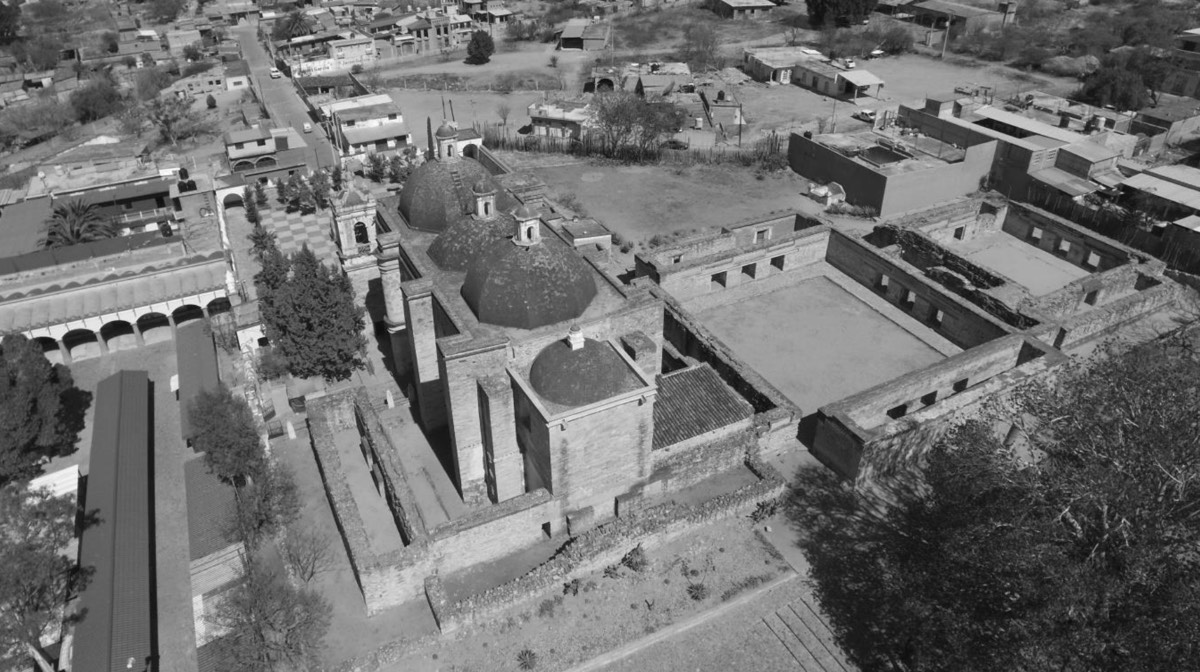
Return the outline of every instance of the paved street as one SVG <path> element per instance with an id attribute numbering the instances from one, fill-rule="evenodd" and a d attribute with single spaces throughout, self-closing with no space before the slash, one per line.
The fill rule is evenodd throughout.
<path id="1" fill-rule="evenodd" d="M 241 45 L 243 56 L 249 65 L 254 84 L 265 102 L 272 119 L 276 124 L 290 126 L 301 132 L 305 122 L 314 124 L 314 132 L 303 135 L 308 146 L 308 163 L 312 168 L 333 166 L 337 158 L 332 145 L 320 130 L 289 78 L 271 79 L 269 72 L 273 64 L 267 51 L 257 39 L 257 28 L 253 25 L 238 25 L 230 30 Z"/>

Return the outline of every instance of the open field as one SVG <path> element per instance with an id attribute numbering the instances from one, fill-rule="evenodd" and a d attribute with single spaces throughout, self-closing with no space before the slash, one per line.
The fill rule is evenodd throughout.
<path id="1" fill-rule="evenodd" d="M 700 312 L 697 317 L 741 358 L 782 391 L 806 413 L 811 413 L 821 406 L 943 359 L 943 355 L 826 277 L 815 277 L 796 285 Z"/>
<path id="2" fill-rule="evenodd" d="M 507 106 L 511 112 L 507 124 L 514 129 L 529 122 L 527 110 L 530 104 L 542 100 L 546 94 L 532 91 L 516 92 L 510 94 L 479 91 L 464 91 L 450 92 L 395 88 L 386 88 L 383 92 L 390 93 L 399 104 L 417 146 L 425 148 L 427 140 L 426 118 L 431 120 L 434 128 L 440 125 L 443 115 L 443 101 L 447 102 L 445 118 L 450 118 L 450 104 L 453 104 L 454 118 L 463 126 L 471 126 L 477 122 L 481 124 L 493 124 L 502 121 L 497 109 L 501 105 Z"/>

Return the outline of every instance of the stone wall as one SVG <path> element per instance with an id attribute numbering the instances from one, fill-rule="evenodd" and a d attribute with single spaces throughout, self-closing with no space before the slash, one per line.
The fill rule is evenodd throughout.
<path id="1" fill-rule="evenodd" d="M 500 503 L 475 510 L 465 517 L 444 523 L 432 531 L 431 557 L 434 561 L 433 572 L 448 574 L 482 563 L 509 555 L 534 545 L 545 539 L 542 524 L 561 520 L 562 514 L 560 502 L 556 500 L 545 490 L 539 490 L 523 494 Z"/>
<path id="2" fill-rule="evenodd" d="M 1136 320 L 1155 312 L 1180 306 L 1180 299 L 1192 293 L 1181 285 L 1167 282 L 1141 292 L 1124 297 L 1069 318 L 1035 333 L 1042 341 L 1064 350 L 1069 350 L 1107 336 Z"/>
<path id="3" fill-rule="evenodd" d="M 1013 328 L 962 298 L 945 291 L 940 284 L 924 276 L 920 269 L 900 259 L 889 258 L 876 252 L 864 240 L 834 230 L 830 236 L 826 260 L 833 266 L 865 287 L 874 289 L 877 294 L 926 324 L 934 331 L 965 350 L 1013 332 Z"/>
<path id="4" fill-rule="evenodd" d="M 1130 248 L 1048 212 L 1024 203 L 1012 203 L 1003 223 L 1003 231 L 1089 272 L 1104 271 L 1135 260 L 1148 261 L 1149 257 Z M 1061 250 L 1062 243 L 1069 245 L 1069 249 Z"/>
<path id="5" fill-rule="evenodd" d="M 758 453 L 757 439 L 751 427 L 751 418 L 653 452 L 654 464 L 650 480 L 641 491 L 647 497 L 659 496 L 681 490 L 706 479 L 734 468 L 743 463 L 748 456 Z"/>

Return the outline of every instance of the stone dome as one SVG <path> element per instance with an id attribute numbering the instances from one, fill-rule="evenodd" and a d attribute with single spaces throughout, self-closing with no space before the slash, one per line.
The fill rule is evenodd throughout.
<path id="1" fill-rule="evenodd" d="M 476 160 L 464 157 L 450 161 L 431 160 L 417 168 L 409 178 L 400 194 L 399 209 L 411 227 L 427 231 L 440 232 L 475 208 L 474 195 L 468 185 L 480 183 L 497 192 L 496 206 L 499 211 L 506 211 L 517 204 L 499 186 L 489 172 Z M 459 177 L 456 183 L 455 174 Z"/>
<path id="2" fill-rule="evenodd" d="M 462 288 L 462 296 L 480 321 L 494 325 L 531 329 L 574 319 L 583 313 L 596 295 L 597 290 L 591 269 L 585 261 L 551 233 L 545 231 L 541 243 L 522 247 L 506 239 L 494 244 L 490 252 L 480 256 L 469 269 Z"/>
<path id="3" fill-rule="evenodd" d="M 456 129 L 451 126 L 447 123 L 444 123 L 435 130 L 435 138 L 456 138 L 458 133 Z"/>
<path id="4" fill-rule="evenodd" d="M 532 219 L 538 216 L 527 204 L 522 204 L 518 209 L 513 212 L 513 216 L 517 219 L 522 221 Z"/>
<path id="5" fill-rule="evenodd" d="M 508 241 L 515 227 L 515 221 L 511 215 L 500 213 L 488 219 L 480 219 L 467 214 L 441 232 L 428 249 L 428 254 L 443 270 L 468 271 L 480 257 L 492 251 L 493 247 L 499 244 L 512 244 Z"/>
<path id="6" fill-rule="evenodd" d="M 628 365 L 609 344 L 585 338 L 583 347 L 573 351 L 567 341 L 560 339 L 547 346 L 538 354 L 530 368 L 529 379 L 534 390 L 546 400 L 569 407 L 577 407 L 597 402 L 640 387 L 642 382 L 629 370 Z"/>

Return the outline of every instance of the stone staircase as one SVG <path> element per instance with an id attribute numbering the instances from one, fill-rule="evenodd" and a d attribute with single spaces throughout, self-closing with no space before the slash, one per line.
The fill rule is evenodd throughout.
<path id="1" fill-rule="evenodd" d="M 471 212 L 473 205 L 473 194 L 464 182 L 456 164 L 450 163 L 449 170 L 454 187 L 456 195 L 464 212 Z"/>
<path id="2" fill-rule="evenodd" d="M 847 662 L 835 642 L 832 634 L 822 618 L 806 600 L 801 599 L 780 609 L 761 619 L 764 626 L 797 663 L 797 668 L 806 672 L 855 672 L 856 668 Z"/>

